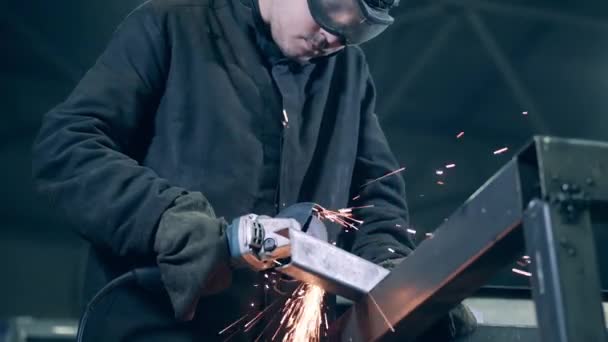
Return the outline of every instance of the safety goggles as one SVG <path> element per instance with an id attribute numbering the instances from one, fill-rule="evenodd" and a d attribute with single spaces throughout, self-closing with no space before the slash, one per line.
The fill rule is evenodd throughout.
<path id="1" fill-rule="evenodd" d="M 330 33 L 343 39 L 345 45 L 354 45 L 363 43 L 377 36 L 385 30 L 395 20 L 388 14 L 388 10 L 382 10 L 371 7 L 363 0 L 308 0 L 309 9 L 315 21 L 325 30 Z"/>

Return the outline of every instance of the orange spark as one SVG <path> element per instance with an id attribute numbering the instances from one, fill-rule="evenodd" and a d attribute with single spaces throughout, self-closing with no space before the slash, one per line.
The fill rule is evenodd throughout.
<path id="1" fill-rule="evenodd" d="M 247 332 L 251 330 L 256 324 L 260 322 L 263 317 L 268 313 L 270 309 L 276 306 L 281 301 L 277 300 L 270 304 L 265 309 L 258 312 L 246 323 L 241 327 L 240 327 L 232 334 L 225 340 L 229 340 L 231 337 L 242 329 L 243 332 Z M 255 312 L 249 312 L 229 325 L 217 334 L 220 335 L 231 329 L 233 327 L 240 323 Z M 255 307 L 255 303 L 251 302 L 250 305 Z M 267 287 L 268 289 L 268 285 L 264 285 Z"/>
<path id="2" fill-rule="evenodd" d="M 323 317 L 323 302 L 325 291 L 318 286 L 307 284 L 302 284 L 296 290 L 292 296 L 287 302 L 283 310 L 284 315 L 281 320 L 279 330 L 276 331 L 272 339 L 276 337 L 280 329 L 284 327 L 286 331 L 282 341 L 299 342 L 319 342 Z"/>
<path id="3" fill-rule="evenodd" d="M 529 277 L 533 276 L 532 275 L 532 273 L 521 270 L 520 269 L 512 268 L 512 272 Z"/>
<path id="4" fill-rule="evenodd" d="M 403 167 L 401 168 L 390 172 L 378 178 L 372 180 L 362 185 L 361 188 L 368 186 L 370 184 L 385 178 L 396 174 L 405 170 L 407 168 Z"/>
<path id="5" fill-rule="evenodd" d="M 240 322 L 244 320 L 250 313 L 248 313 L 246 314 L 234 322 L 229 325 L 218 333 L 218 335 L 220 335 L 227 331 L 231 328 L 236 325 Z"/>
<path id="6" fill-rule="evenodd" d="M 254 341 L 254 342 L 258 342 L 264 335 L 264 334 L 271 325 L 277 320 L 279 316 L 277 314 L 275 317 L 268 321 L 268 322 L 264 328 L 262 330 L 260 334 Z"/>
<path id="7" fill-rule="evenodd" d="M 357 207 L 345 208 L 337 210 L 330 210 L 323 207 L 317 204 L 314 204 L 313 211 L 319 219 L 323 220 L 327 220 L 338 224 L 345 228 L 351 228 L 357 230 L 359 228 L 355 225 L 363 225 L 363 221 L 355 219 L 353 215 L 352 211 L 358 209 L 370 208 L 374 206 L 372 205 L 363 206 Z"/>
<path id="8" fill-rule="evenodd" d="M 276 305 L 276 304 L 280 302 L 277 300 L 268 306 L 257 314 L 248 322 L 244 325 L 244 332 L 247 332 L 252 329 L 252 327 L 256 325 L 267 312 Z"/>
<path id="9" fill-rule="evenodd" d="M 338 212 L 343 213 L 350 213 L 354 210 L 361 209 L 372 208 L 375 206 L 373 205 L 366 205 L 364 206 L 359 206 L 346 208 L 340 209 L 338 209 Z"/>
<path id="10" fill-rule="evenodd" d="M 504 147 L 502 148 L 497 150 L 492 153 L 495 155 L 501 154 L 503 153 L 507 151 L 508 151 L 508 147 Z"/>

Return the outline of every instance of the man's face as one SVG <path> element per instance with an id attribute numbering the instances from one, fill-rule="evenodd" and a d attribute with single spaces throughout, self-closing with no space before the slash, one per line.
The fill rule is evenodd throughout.
<path id="1" fill-rule="evenodd" d="M 301 63 L 306 62 L 313 58 L 327 55 L 342 49 L 344 45 L 339 37 L 337 37 L 322 29 L 315 21 L 311 15 L 308 6 L 307 0 L 274 0 L 272 7 L 273 13 L 270 24 L 272 36 L 275 42 L 286 57 L 293 59 Z"/>

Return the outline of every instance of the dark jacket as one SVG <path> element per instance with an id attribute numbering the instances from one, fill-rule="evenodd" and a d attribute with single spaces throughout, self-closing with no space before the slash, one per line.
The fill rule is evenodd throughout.
<path id="1" fill-rule="evenodd" d="M 374 204 L 373 208 L 357 210 L 356 215 L 365 222 L 357 232 L 341 233 L 335 226 L 329 236 L 354 253 L 375 262 L 408 254 L 412 246 L 405 229 L 408 217 L 402 176 L 387 177 L 364 187 L 366 183 L 398 168 L 374 112 L 375 90 L 361 49 L 349 46 L 336 55 L 299 66 L 280 58 L 274 60 L 263 53 L 250 7 L 236 0 L 151 0 L 138 8 L 120 25 L 108 47 L 67 99 L 46 115 L 34 147 L 34 174 L 38 189 L 49 196 L 53 205 L 60 209 L 93 247 L 86 283 L 88 296 L 125 270 L 155 263 L 154 238 L 160 217 L 179 197 L 192 192 L 203 193 L 217 215 L 228 220 L 247 213 L 274 215 L 281 208 L 301 201 L 314 202 L 331 209 Z M 217 338 L 217 333 L 249 306 L 249 298 L 258 298 L 255 274 L 245 271 L 234 273 L 232 288 L 219 294 L 202 298 L 194 322 L 175 324 L 166 296 L 153 295 L 131 289 L 116 297 L 111 315 L 105 317 L 103 341 L 113 340 L 106 327 L 125 324 L 132 330 L 143 329 L 138 320 L 149 315 L 158 337 L 162 331 L 192 330 L 210 340 Z M 283 125 L 283 108 L 288 114 L 289 124 Z"/>

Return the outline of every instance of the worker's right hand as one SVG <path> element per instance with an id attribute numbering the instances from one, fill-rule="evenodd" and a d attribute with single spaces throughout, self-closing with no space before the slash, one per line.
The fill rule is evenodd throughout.
<path id="1" fill-rule="evenodd" d="M 200 295 L 213 294 L 227 288 L 231 282 L 230 256 L 226 234 L 227 223 L 224 219 L 216 217 L 214 212 L 207 200 L 200 192 L 189 192 L 177 198 L 171 207 L 164 212 L 160 220 L 155 238 L 154 249 L 157 255 L 157 263 L 160 269 L 163 283 L 170 297 L 176 318 L 182 320 L 191 320 L 194 316 Z"/>

